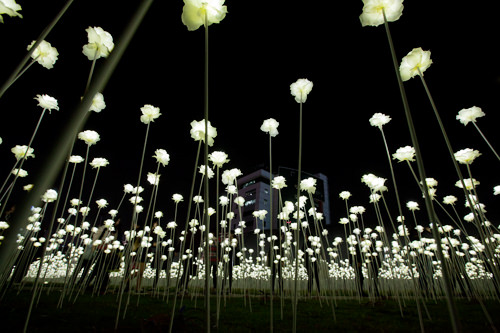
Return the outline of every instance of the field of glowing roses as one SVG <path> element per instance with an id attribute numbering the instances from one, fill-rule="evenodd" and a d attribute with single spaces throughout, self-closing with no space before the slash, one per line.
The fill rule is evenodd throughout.
<path id="1" fill-rule="evenodd" d="M 173 219 L 167 221 L 158 198 L 162 177 L 171 160 L 166 148 L 151 148 L 150 136 L 162 112 L 157 105 L 143 104 L 137 117 L 143 129 L 142 153 L 134 184 L 124 184 L 122 189 L 109 189 L 111 197 L 120 196 L 118 205 L 112 206 L 95 191 L 104 170 L 114 167 L 107 159 L 93 154 L 101 139 L 100 132 L 85 128 L 86 119 L 106 109 L 105 96 L 101 93 L 142 17 L 135 15 L 122 43 L 115 45 L 112 35 L 98 26 L 86 28 L 88 43 L 82 46 L 82 53 L 91 63 L 84 96 L 54 149 L 55 153 L 47 166 L 41 166 L 43 176 L 28 184 L 21 181 L 29 175 L 25 165 L 35 158 L 34 144 L 39 130 L 51 113 L 59 112 L 58 100 L 45 93 L 33 97 L 42 113 L 26 145 L 16 145 L 10 149 L 12 166 L 0 188 L 0 235 L 3 270 L 0 275 L 1 303 L 18 296 L 25 306 L 24 331 L 28 331 L 40 305 L 50 300 L 56 311 L 77 303 L 89 304 L 89 299 L 112 301 L 112 325 L 116 330 L 141 302 L 156 306 L 166 305 L 165 329 L 175 331 L 185 307 L 201 308 L 200 327 L 217 329 L 225 313 L 257 311 L 264 317 L 265 329 L 275 330 L 287 318 L 287 330 L 304 330 L 304 308 L 319 306 L 336 323 L 343 305 L 364 313 L 364 307 L 386 301 L 396 308 L 395 315 L 403 317 L 407 306 L 413 310 L 412 327 L 425 331 L 432 325 L 432 307 L 437 304 L 446 309 L 447 329 L 458 332 L 462 328 L 464 303 L 473 303 L 485 328 L 494 330 L 498 322 L 492 315 L 500 296 L 499 282 L 500 226 L 487 218 L 487 212 L 477 190 L 480 182 L 474 178 L 474 161 L 483 154 L 493 154 L 500 162 L 500 157 L 479 127 L 479 120 L 487 115 L 478 107 L 463 108 L 456 115 L 456 120 L 465 126 L 473 127 L 490 150 L 484 153 L 470 148 L 454 151 L 423 74 L 432 66 L 431 52 L 417 47 L 400 60 L 396 56 L 389 28 L 403 13 L 403 0 L 364 0 L 360 20 L 362 26 L 385 29 L 407 120 L 411 144 L 390 152 L 383 127 L 392 121 L 391 116 L 377 112 L 368 120 L 383 140 L 390 180 L 368 172 L 360 178 L 370 193 L 368 205 L 375 211 L 375 220 L 365 221 L 367 207 L 350 203 L 350 191 L 340 191 L 339 196 L 345 206 L 344 217 L 339 218 L 340 233 L 332 234 L 313 198 L 317 188 L 316 178 L 302 178 L 302 115 L 315 84 L 305 77 L 290 83 L 289 89 L 298 111 L 298 180 L 272 174 L 273 141 L 279 134 L 279 123 L 275 118 L 264 119 L 260 129 L 269 139 L 270 203 L 277 192 L 279 213 L 269 217 L 274 228 L 257 229 L 272 209 L 253 211 L 255 226 L 239 220 L 247 200 L 239 195 L 241 170 L 227 167 L 230 157 L 226 152 L 212 149 L 219 131 L 208 119 L 208 45 L 209 25 L 223 23 L 228 11 L 224 0 L 185 0 L 181 20 L 189 31 L 205 30 L 204 113 L 191 122 L 189 135 L 198 147 L 191 182 L 184 185 L 190 195 L 172 194 L 170 205 L 174 207 Z M 454 195 L 437 196 L 437 179 L 427 176 L 403 83 L 412 79 L 421 81 L 446 145 L 457 179 L 455 186 L 463 192 L 468 213 L 463 217 L 456 208 L 465 202 Z M 31 66 L 40 65 L 49 70 L 58 65 L 59 53 L 43 36 L 29 44 L 24 62 L 0 88 L 0 99 Z M 394 167 L 395 162 L 408 168 L 424 204 L 400 199 Z M 0 0 L 0 15 L 21 18 L 21 7 L 13 1 Z M 20 187 L 27 193 L 15 212 L 11 210 L 14 190 Z M 282 200 L 281 191 L 286 187 L 296 187 L 296 202 Z M 396 197 L 396 209 L 388 207 L 387 194 Z M 151 1 L 143 1 L 136 13 L 146 12 Z M 107 61 L 103 71 L 93 72 L 98 61 Z M 144 169 L 153 159 L 155 171 Z M 500 185 L 493 188 L 493 195 L 500 195 Z M 49 31 L 58 23 L 54 20 L 45 31 Z M 14 224 L 19 233 L 11 233 Z"/>

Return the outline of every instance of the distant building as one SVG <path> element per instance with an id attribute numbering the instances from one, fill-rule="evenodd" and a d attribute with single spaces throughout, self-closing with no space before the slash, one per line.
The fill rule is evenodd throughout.
<path id="1" fill-rule="evenodd" d="M 270 195 L 271 191 L 270 182 L 270 173 L 262 168 L 258 170 L 243 176 L 238 179 L 238 195 L 245 199 L 244 205 L 241 209 L 241 217 L 239 207 L 233 203 L 233 211 L 235 215 L 231 229 L 237 228 L 240 221 L 245 221 L 245 233 L 252 233 L 257 227 L 261 230 L 269 230 L 270 226 L 271 216 L 269 212 L 271 208 Z M 321 173 L 313 175 L 302 172 L 301 179 L 312 177 L 317 180 L 315 194 L 313 195 L 314 205 L 318 212 L 324 213 L 323 225 L 330 225 L 330 213 L 328 189 L 328 178 Z M 281 192 L 281 202 L 289 201 L 296 202 L 297 180 L 297 170 L 283 167 L 278 167 L 278 175 L 285 177 L 287 185 Z M 279 210 L 279 191 L 272 188 L 273 200 L 272 206 L 273 214 L 273 229 L 278 229 L 277 217 Z M 266 209 L 267 213 L 264 220 L 257 219 L 253 216 L 253 212 Z M 308 202 L 306 211 L 312 205 Z"/>

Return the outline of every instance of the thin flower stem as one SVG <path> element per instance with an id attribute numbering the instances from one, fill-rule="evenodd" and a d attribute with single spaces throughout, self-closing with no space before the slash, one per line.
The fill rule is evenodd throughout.
<path id="1" fill-rule="evenodd" d="M 269 194 L 271 199 L 269 200 L 270 204 L 269 214 L 270 214 L 269 218 L 270 222 L 269 224 L 270 234 L 270 256 L 269 260 L 271 268 L 270 291 L 271 289 L 270 296 L 270 332 L 273 332 L 273 328 L 274 324 L 273 320 L 274 316 L 273 311 L 273 295 L 274 291 L 273 289 L 275 278 L 272 273 L 274 266 L 273 231 L 273 213 L 274 215 L 273 206 L 273 188 L 272 184 L 273 180 L 272 159 L 272 138 L 269 133 L 269 170 L 270 178 L 269 176 L 270 188 Z M 276 266 L 275 270 L 277 271 L 280 268 Z M 265 227 L 263 232 L 265 233 Z M 279 284 L 277 288 L 280 288 Z"/>
<path id="2" fill-rule="evenodd" d="M 499 161 L 500 159 L 500 157 L 493 147 L 482 132 L 479 128 L 475 121 L 472 122 L 475 127 L 479 133 L 485 141 L 494 154 L 497 158 Z"/>
<path id="3" fill-rule="evenodd" d="M 425 179 L 426 179 L 425 171 L 420 148 L 417 137 L 404 87 L 403 82 L 400 75 L 398 62 L 390 31 L 384 10 L 383 9 L 384 25 L 389 45 L 395 72 L 404 108 L 406 118 L 411 139 L 415 152 L 419 175 L 423 181 L 424 197 L 429 220 L 433 222 L 437 222 L 437 216 L 434 210 Z M 452 326 L 453 332 L 457 332 L 461 331 L 461 325 L 460 320 L 454 299 L 453 298 L 450 279 L 450 274 L 445 264 L 443 266 L 443 279 L 446 298 Z M 438 258 L 441 262 L 445 262 L 440 239 L 437 228 L 437 223 L 433 223 L 432 231 L 437 245 L 437 254 Z"/>

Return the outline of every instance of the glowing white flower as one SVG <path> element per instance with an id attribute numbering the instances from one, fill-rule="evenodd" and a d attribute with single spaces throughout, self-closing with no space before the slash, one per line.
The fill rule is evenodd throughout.
<path id="1" fill-rule="evenodd" d="M 272 183 L 272 187 L 276 189 L 281 189 L 287 186 L 286 183 L 286 179 L 282 176 L 277 176 L 273 178 Z"/>
<path id="2" fill-rule="evenodd" d="M 404 82 L 418 75 L 420 75 L 432 64 L 432 60 L 430 58 L 430 51 L 424 51 L 420 48 L 415 48 L 402 59 L 399 70 L 400 72 L 401 78 Z"/>
<path id="3" fill-rule="evenodd" d="M 426 178 L 426 185 L 431 188 L 436 187 L 438 185 L 438 181 L 433 178 Z M 421 184 L 423 183 L 421 182 L 420 182 Z"/>
<path id="4" fill-rule="evenodd" d="M 24 186 L 23 185 L 23 190 L 27 191 L 27 192 L 31 191 L 34 186 L 34 184 L 28 184 Z"/>
<path id="5" fill-rule="evenodd" d="M 196 203 L 203 203 L 204 201 L 202 196 L 198 195 L 197 195 L 193 197 L 193 201 Z"/>
<path id="6" fill-rule="evenodd" d="M 364 5 L 363 7 L 363 11 L 359 18 L 362 26 L 376 26 L 384 24 L 384 13 L 386 18 L 387 22 L 392 22 L 398 20 L 402 14 L 403 8 L 403 0 L 363 0 Z"/>
<path id="7" fill-rule="evenodd" d="M 305 179 L 300 182 L 300 189 L 312 194 L 315 193 L 316 189 L 316 184 L 317 180 L 311 177 Z"/>
<path id="8" fill-rule="evenodd" d="M 234 201 L 238 206 L 242 207 L 244 205 L 245 201 L 245 199 L 243 197 L 239 196 L 235 198 Z"/>
<path id="9" fill-rule="evenodd" d="M 76 198 L 74 198 L 70 200 L 70 204 L 73 206 L 77 206 L 81 204 L 82 202 L 82 201 Z"/>
<path id="10" fill-rule="evenodd" d="M 55 190 L 51 189 L 50 189 L 45 192 L 45 193 L 42 197 L 42 201 L 47 202 L 47 203 L 55 201 L 57 198 L 57 193 Z"/>
<path id="11" fill-rule="evenodd" d="M 159 108 L 148 104 L 145 104 L 141 109 L 142 114 L 139 120 L 145 124 L 148 124 L 156 119 L 161 115 L 160 110 Z"/>
<path id="12" fill-rule="evenodd" d="M 107 200 L 105 199 L 100 199 L 96 201 L 96 205 L 97 204 L 99 208 L 105 208 L 108 204 Z"/>
<path id="13" fill-rule="evenodd" d="M 455 196 L 451 195 L 448 195 L 443 198 L 443 203 L 446 204 L 452 205 L 456 203 L 455 202 L 458 200 Z"/>
<path id="14" fill-rule="evenodd" d="M 279 122 L 272 118 L 271 118 L 264 121 L 260 128 L 263 132 L 268 133 L 269 133 L 270 136 L 273 137 L 277 136 L 279 134 L 277 129 L 279 125 Z"/>
<path id="15" fill-rule="evenodd" d="M 31 57 L 35 60 L 41 65 L 48 69 L 54 68 L 53 67 L 58 58 L 58 52 L 55 48 L 51 46 L 51 44 L 45 41 L 41 41 L 41 42 L 31 55 Z M 27 50 L 30 50 L 34 45 L 36 41 L 33 41 L 29 46 L 28 44 Z"/>
<path id="16" fill-rule="evenodd" d="M 159 218 L 158 219 L 163 217 L 163 212 L 159 211 L 155 212 L 155 218 Z"/>
<path id="17" fill-rule="evenodd" d="M 49 114 L 51 110 L 59 110 L 58 103 L 57 99 L 54 98 L 48 95 L 44 94 L 45 95 L 36 95 L 35 99 L 38 101 L 38 106 L 39 106 L 45 110 L 49 110 Z"/>
<path id="18" fill-rule="evenodd" d="M 90 60 L 98 59 L 102 57 L 107 58 L 114 47 L 113 39 L 111 34 L 105 31 L 100 27 L 89 27 L 86 29 L 88 40 L 88 44 L 84 45 L 82 51 L 85 56 Z"/>
<path id="19" fill-rule="evenodd" d="M 188 30 L 191 31 L 197 30 L 201 26 L 205 24 L 205 17 L 207 20 L 207 25 L 211 25 L 213 23 L 220 23 L 224 19 L 227 12 L 227 8 L 224 4 L 225 0 L 184 0 L 184 5 L 181 17 L 182 23 L 187 26 Z"/>
<path id="20" fill-rule="evenodd" d="M 362 176 L 362 182 L 366 184 L 373 192 L 380 192 L 385 191 L 388 189 L 387 188 L 384 184 L 386 180 L 385 178 L 378 177 L 372 174 L 367 174 Z"/>
<path id="21" fill-rule="evenodd" d="M 208 156 L 210 161 L 216 166 L 220 168 L 221 167 L 226 163 L 229 162 L 228 156 L 225 152 L 219 151 L 214 151 Z"/>
<path id="22" fill-rule="evenodd" d="M 134 190 L 134 186 L 130 184 L 125 184 L 124 187 L 124 192 L 127 193 L 132 193 Z"/>
<path id="23" fill-rule="evenodd" d="M 178 203 L 182 201 L 183 201 L 183 196 L 180 194 L 173 194 L 172 196 L 172 200 L 176 203 Z"/>
<path id="24" fill-rule="evenodd" d="M 21 6 L 14 1 L 16 0 L 0 0 L 0 22 L 4 24 L 4 21 L 2 15 L 5 14 L 9 15 L 11 17 L 17 16 L 18 17 L 23 18 L 23 17 L 18 11 L 22 10 Z"/>
<path id="25" fill-rule="evenodd" d="M 191 127 L 190 133 L 192 138 L 196 141 L 205 141 L 205 120 L 200 120 L 202 121 L 193 121 L 190 123 Z M 215 127 L 212 127 L 210 122 L 209 120 L 207 124 L 208 134 L 208 146 L 212 146 L 214 142 L 214 139 L 217 135 L 217 131 Z"/>
<path id="26" fill-rule="evenodd" d="M 137 204 L 143 201 L 143 198 L 139 196 L 133 196 L 128 200 L 133 204 Z"/>
<path id="27" fill-rule="evenodd" d="M 105 105 L 103 94 L 99 92 L 97 92 L 95 96 L 93 98 L 92 103 L 89 109 L 89 111 L 93 111 L 97 113 L 98 113 L 103 110 L 106 106 L 106 103 Z"/>
<path id="28" fill-rule="evenodd" d="M 160 175 L 158 174 L 153 173 L 149 172 L 147 175 L 147 181 L 152 185 L 158 186 L 160 177 Z"/>
<path id="29" fill-rule="evenodd" d="M 100 140 L 100 137 L 98 133 L 92 130 L 88 130 L 81 132 L 78 134 L 78 138 L 83 141 L 88 145 L 92 145 L 96 143 Z"/>
<path id="30" fill-rule="evenodd" d="M 20 177 L 21 178 L 27 177 L 28 176 L 28 172 L 26 170 L 22 169 L 14 168 L 16 169 L 13 169 L 11 173 L 16 176 Z"/>
<path id="31" fill-rule="evenodd" d="M 405 147 L 398 148 L 394 154 L 392 155 L 393 159 L 397 159 L 399 162 L 406 161 L 414 161 L 415 159 L 415 150 L 413 147 L 409 146 L 405 146 Z"/>
<path id="32" fill-rule="evenodd" d="M 225 185 L 234 184 L 234 181 L 235 183 L 237 177 L 241 176 L 242 174 L 241 170 L 240 170 L 236 168 L 232 168 L 234 169 L 226 170 L 224 171 L 221 176 L 221 180 Z"/>
<path id="33" fill-rule="evenodd" d="M 473 178 L 466 178 L 468 179 L 463 179 L 465 186 L 467 190 L 471 190 L 472 189 L 480 184 L 480 182 Z M 455 183 L 455 186 L 459 188 L 463 188 L 462 183 L 460 180 Z"/>
<path id="34" fill-rule="evenodd" d="M 350 208 L 350 212 L 354 214 L 361 214 L 365 213 L 366 209 L 362 206 L 353 206 Z"/>
<path id="35" fill-rule="evenodd" d="M 207 173 L 208 173 L 208 177 L 209 179 L 213 178 L 214 174 L 213 170 L 209 167 L 204 165 L 200 165 L 199 168 L 199 170 L 200 174 L 205 175 Z"/>
<path id="36" fill-rule="evenodd" d="M 8 223 L 4 221 L 0 221 L 0 230 L 4 230 L 9 228 L 9 224 Z"/>
<path id="37" fill-rule="evenodd" d="M 369 120 L 371 126 L 378 127 L 379 129 L 383 128 L 381 127 L 386 124 L 392 120 L 391 117 L 381 113 L 375 113 Z"/>
<path id="38" fill-rule="evenodd" d="M 307 98 L 307 96 L 311 91 L 313 87 L 313 83 L 310 81 L 306 79 L 298 79 L 298 80 L 290 85 L 290 89 L 292 96 L 294 96 L 297 103 L 305 103 Z"/>
<path id="39" fill-rule="evenodd" d="M 74 163 L 75 164 L 80 163 L 84 161 L 84 158 L 78 155 L 72 155 L 71 157 L 70 155 L 69 161 L 70 163 Z"/>
<path id="40" fill-rule="evenodd" d="M 474 106 L 473 107 L 466 109 L 462 109 L 455 118 L 460 121 L 462 124 L 466 125 L 470 122 L 476 122 L 477 118 L 485 116 L 485 113 L 478 107 Z"/>
<path id="41" fill-rule="evenodd" d="M 169 154 L 163 149 L 158 149 L 155 151 L 155 155 L 153 156 L 157 161 L 157 162 L 162 164 L 164 166 L 168 165 L 170 158 Z"/>
<path id="42" fill-rule="evenodd" d="M 344 224 L 344 225 L 349 223 L 349 219 L 344 217 L 342 219 L 341 217 L 338 223 L 340 224 Z"/>
<path id="43" fill-rule="evenodd" d="M 107 166 L 109 163 L 107 159 L 103 158 L 94 158 L 90 164 L 93 168 L 98 168 Z"/>
<path id="44" fill-rule="evenodd" d="M 496 185 L 498 186 L 494 186 L 493 191 L 495 192 L 492 194 L 496 195 L 499 195 L 500 193 L 500 185 Z"/>
<path id="45" fill-rule="evenodd" d="M 33 154 L 34 150 L 34 149 L 25 145 L 17 145 L 11 149 L 11 151 L 15 156 L 17 160 L 19 160 L 24 158 L 33 157 L 34 159 L 35 155 Z"/>
<path id="46" fill-rule="evenodd" d="M 456 160 L 460 163 L 464 164 L 468 164 L 470 165 L 475 159 L 481 155 L 481 153 L 477 150 L 475 150 L 468 148 L 459 151 L 454 154 Z"/>
<path id="47" fill-rule="evenodd" d="M 416 202 L 412 201 L 408 201 L 406 205 L 408 209 L 412 211 L 419 210 L 420 208 L 419 209 L 419 204 Z"/>
<path id="48" fill-rule="evenodd" d="M 346 200 L 350 198 L 351 197 L 351 193 L 348 191 L 342 191 L 341 193 L 340 191 L 339 197 L 344 200 Z"/>

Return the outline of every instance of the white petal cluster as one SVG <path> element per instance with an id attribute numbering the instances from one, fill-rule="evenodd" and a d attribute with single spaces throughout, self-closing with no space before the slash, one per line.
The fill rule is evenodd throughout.
<path id="1" fill-rule="evenodd" d="M 89 109 L 89 111 L 93 111 L 97 113 L 101 112 L 106 106 L 104 99 L 103 94 L 99 92 L 97 92 L 95 96 L 93 98 L 92 103 Z"/>
<path id="2" fill-rule="evenodd" d="M 54 98 L 48 95 L 44 94 L 45 95 L 37 95 L 34 99 L 38 100 L 38 106 L 42 107 L 45 110 L 49 110 L 49 112 L 52 110 L 59 110 L 58 103 L 57 99 Z"/>
<path id="3" fill-rule="evenodd" d="M 395 159 L 396 159 L 400 162 L 407 161 L 414 161 L 415 159 L 415 151 L 414 147 L 410 146 L 406 146 L 404 147 L 398 148 L 394 154 L 392 155 L 394 160 Z"/>
<path id="4" fill-rule="evenodd" d="M 398 20 L 402 14 L 403 8 L 403 0 L 363 0 L 363 4 L 364 4 L 362 13 L 359 18 L 362 26 L 376 26 L 384 24 L 384 13 L 386 18 L 387 22 L 392 22 Z"/>
<path id="5" fill-rule="evenodd" d="M 84 45 L 82 52 L 88 59 L 92 61 L 98 59 L 102 57 L 107 58 L 114 47 L 113 39 L 111 34 L 105 31 L 100 27 L 89 27 L 86 29 L 88 40 L 88 44 Z"/>
<path id="6" fill-rule="evenodd" d="M 479 107 L 473 106 L 473 107 L 465 109 L 460 110 L 456 118 L 458 120 L 464 125 L 466 125 L 470 122 L 476 122 L 477 118 L 485 116 L 485 113 Z"/>
<path id="7" fill-rule="evenodd" d="M 19 160 L 24 158 L 33 157 L 34 159 L 35 155 L 33 154 L 34 150 L 34 149 L 25 145 L 15 145 L 11 150 L 11 151 L 15 156 L 17 160 Z"/>
<path id="8" fill-rule="evenodd" d="M 57 193 L 55 190 L 51 189 L 50 189 L 46 191 L 42 197 L 42 201 L 47 202 L 47 203 L 55 201 L 57 198 Z"/>
<path id="9" fill-rule="evenodd" d="M 208 156 L 210 161 L 216 166 L 220 168 L 221 167 L 226 163 L 229 162 L 228 156 L 225 152 L 219 151 L 214 151 Z"/>
<path id="10" fill-rule="evenodd" d="M 159 108 L 148 104 L 146 104 L 140 109 L 142 113 L 141 118 L 140 116 L 140 121 L 144 123 L 144 124 L 148 124 L 156 119 L 161 115 L 160 110 Z"/>
<path id="11" fill-rule="evenodd" d="M 4 23 L 2 15 L 5 14 L 9 15 L 10 17 L 14 17 L 16 16 L 22 18 L 22 16 L 18 11 L 22 10 L 21 6 L 14 1 L 16 0 L 0 0 L 0 23 Z"/>
<path id="12" fill-rule="evenodd" d="M 392 120 L 391 117 L 381 113 L 375 113 L 369 120 L 371 126 L 377 127 L 381 129 L 383 125 L 387 124 L 388 123 Z"/>
<path id="13" fill-rule="evenodd" d="M 307 98 L 307 96 L 311 91 L 313 87 L 313 83 L 307 79 L 298 79 L 298 80 L 290 85 L 290 89 L 292 96 L 294 96 L 297 103 L 305 103 Z"/>
<path id="14" fill-rule="evenodd" d="M 272 183 L 272 187 L 276 189 L 281 189 L 287 186 L 285 177 L 281 176 L 277 176 L 273 178 Z"/>
<path id="15" fill-rule="evenodd" d="M 103 158 L 94 158 L 90 164 L 93 168 L 98 168 L 107 166 L 109 163 L 107 159 Z"/>
<path id="16" fill-rule="evenodd" d="M 98 133 L 92 130 L 88 130 L 81 132 L 78 134 L 78 138 L 83 141 L 88 145 L 92 145 L 96 143 L 100 140 L 100 137 Z"/>
<path id="17" fill-rule="evenodd" d="M 207 25 L 211 25 L 213 23 L 219 23 L 224 19 L 227 12 L 227 8 L 224 4 L 225 0 L 184 0 L 184 5 L 181 18 L 183 24 L 187 26 L 188 30 L 191 31 L 197 30 L 201 26 L 205 24 L 205 16 L 207 20 Z"/>
<path id="18" fill-rule="evenodd" d="M 269 133 L 270 136 L 273 137 L 277 136 L 279 133 L 277 129 L 279 125 L 279 121 L 278 123 L 274 118 L 270 118 L 266 120 L 264 120 L 264 121 L 260 128 L 263 132 L 268 133 Z"/>
<path id="19" fill-rule="evenodd" d="M 418 75 L 423 74 L 426 69 L 429 68 L 432 63 L 430 56 L 430 51 L 424 51 L 421 47 L 415 48 L 404 57 L 401 62 L 399 70 L 400 72 L 401 78 L 404 82 Z"/>
<path id="20" fill-rule="evenodd" d="M 170 157 L 166 150 L 162 149 L 158 149 L 155 151 L 155 155 L 153 156 L 157 161 L 159 163 L 163 165 L 164 166 L 168 165 L 169 161 L 170 161 Z"/>
<path id="21" fill-rule="evenodd" d="M 236 178 L 242 175 L 242 173 L 240 169 L 234 168 L 233 169 L 227 170 L 224 171 L 221 176 L 221 181 L 222 179 L 223 184 L 228 185 L 234 184 L 236 180 Z"/>
<path id="22" fill-rule="evenodd" d="M 190 133 L 192 138 L 196 141 L 205 141 L 205 120 L 200 120 L 202 121 L 192 121 L 190 125 L 191 125 L 191 128 Z M 214 139 L 217 135 L 217 131 L 215 127 L 212 127 L 210 122 L 209 120 L 207 124 L 208 136 L 208 145 L 211 146 L 214 144 Z"/>
<path id="23" fill-rule="evenodd" d="M 459 151 L 454 154 L 455 158 L 458 162 L 462 164 L 466 164 L 470 165 L 475 159 L 481 155 L 481 153 L 477 150 L 475 150 L 468 148 Z"/>
<path id="24" fill-rule="evenodd" d="M 51 44 L 45 41 L 41 41 L 41 42 L 31 55 L 31 57 L 35 60 L 41 65 L 48 69 L 54 68 L 53 67 L 58 58 L 58 53 L 57 49 L 51 46 Z M 34 45 L 36 41 L 33 41 L 29 46 L 28 44 L 27 50 L 30 50 Z"/>

